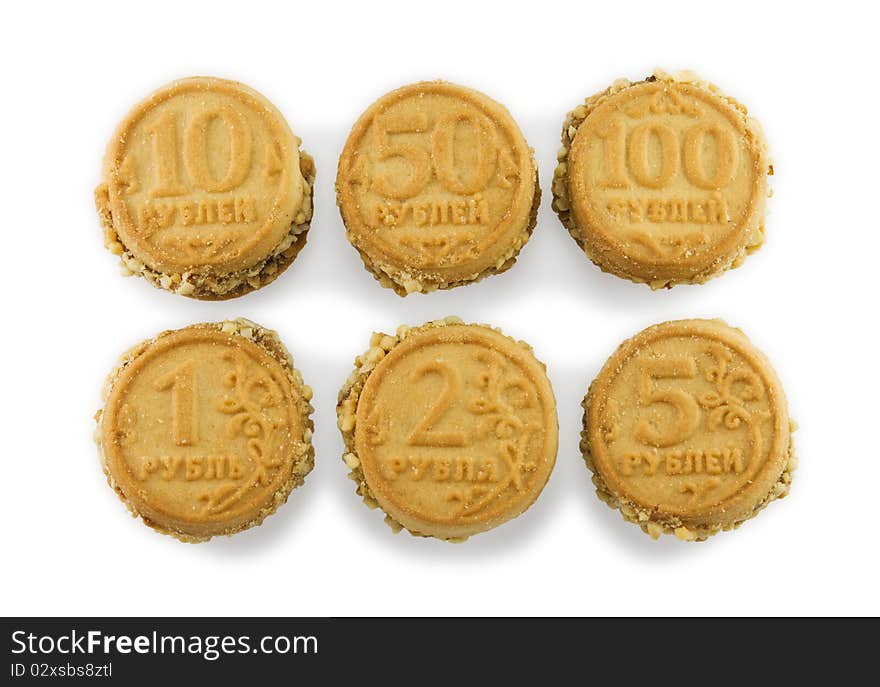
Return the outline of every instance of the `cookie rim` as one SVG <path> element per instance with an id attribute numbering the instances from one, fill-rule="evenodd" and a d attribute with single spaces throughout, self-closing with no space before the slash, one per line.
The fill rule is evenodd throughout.
<path id="1" fill-rule="evenodd" d="M 306 151 L 300 149 L 300 170 L 305 181 L 303 210 L 298 214 L 287 235 L 269 256 L 252 268 L 227 274 L 206 276 L 190 272 L 181 274 L 156 271 L 137 259 L 124 245 L 113 227 L 108 204 L 106 185 L 102 183 L 95 190 L 95 204 L 103 231 L 105 248 L 119 258 L 119 265 L 122 276 L 141 276 L 154 287 L 175 294 L 201 301 L 222 301 L 240 297 L 269 285 L 291 266 L 306 245 L 313 215 L 313 198 L 316 175 L 314 161 Z"/>

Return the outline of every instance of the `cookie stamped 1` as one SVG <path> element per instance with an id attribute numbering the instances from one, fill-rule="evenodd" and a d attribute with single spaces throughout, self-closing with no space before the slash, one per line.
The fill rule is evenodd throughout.
<path id="1" fill-rule="evenodd" d="M 215 324 L 202 324 L 164 333 L 131 349 L 111 375 L 105 406 L 100 412 L 97 436 L 102 463 L 109 482 L 132 511 L 153 528 L 186 541 L 202 541 L 218 534 L 231 534 L 258 524 L 286 500 L 291 490 L 301 484 L 313 465 L 310 392 L 275 334 L 243 319 Z"/>

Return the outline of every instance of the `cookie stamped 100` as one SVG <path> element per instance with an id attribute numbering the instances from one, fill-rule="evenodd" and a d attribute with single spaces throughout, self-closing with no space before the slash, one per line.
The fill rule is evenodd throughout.
<path id="1" fill-rule="evenodd" d="M 670 287 L 680 283 L 700 283 L 738 265 L 763 243 L 767 175 L 772 173 L 760 127 L 742 105 L 689 72 L 674 77 L 659 71 L 638 84 L 622 79 L 604 91 L 590 97 L 567 115 L 563 126 L 561 151 L 553 182 L 554 208 L 574 239 L 602 270 L 655 288 Z"/>

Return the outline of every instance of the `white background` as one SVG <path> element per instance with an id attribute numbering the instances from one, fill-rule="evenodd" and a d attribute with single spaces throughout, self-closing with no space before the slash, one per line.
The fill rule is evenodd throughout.
<path id="1" fill-rule="evenodd" d="M 876 326 L 880 197 L 878 182 L 877 16 L 863 4 L 711 3 L 522 3 L 499 12 L 476 2 L 265 4 L 243 0 L 192 7 L 182 2 L 109 3 L 89 11 L 79 4 L 8 3 L 3 12 L 2 199 L 3 293 L 2 376 L 2 549 L 0 611 L 4 614 L 310 614 L 878 614 L 879 383 Z M 347 477 L 334 413 L 337 391 L 373 331 L 449 315 L 500 326 L 510 335 L 528 340 L 549 369 L 559 405 L 560 443 L 556 468 L 538 502 L 519 519 L 458 546 L 391 532 L 379 513 L 365 508 Z M 196 546 L 156 534 L 128 516 L 102 474 L 91 437 L 101 384 L 123 349 L 163 329 L 242 315 L 279 331 L 315 394 L 317 467 L 281 510 L 257 529 Z M 119 276 L 116 258 L 104 250 L 92 198 L 105 145 L 130 106 L 164 82 L 198 73 L 238 79 L 261 91 L 279 107 L 317 162 L 316 214 L 306 248 L 288 272 L 266 289 L 226 303 L 199 303 Z M 739 268 L 705 285 L 658 292 L 603 274 L 581 254 L 551 211 L 549 189 L 563 114 L 619 76 L 643 78 L 656 66 L 694 69 L 748 105 L 765 128 L 776 166 L 765 247 Z M 597 500 L 577 447 L 583 393 L 617 343 L 655 321 L 717 315 L 744 329 L 774 363 L 788 393 L 800 463 L 790 495 L 739 529 L 701 544 L 651 540 Z M 365 107 L 390 88 L 418 79 L 440 77 L 480 89 L 509 107 L 536 153 L 545 194 L 534 236 L 510 272 L 461 289 L 402 299 L 376 284 L 346 240 L 332 190 L 337 159 L 351 124 Z"/>

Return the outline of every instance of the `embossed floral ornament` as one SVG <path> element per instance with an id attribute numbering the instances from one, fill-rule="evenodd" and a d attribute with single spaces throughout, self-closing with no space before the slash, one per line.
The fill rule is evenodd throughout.
<path id="1" fill-rule="evenodd" d="M 281 395 L 276 383 L 262 371 L 258 370 L 249 375 L 245 357 L 239 351 L 224 351 L 219 356 L 222 361 L 233 363 L 234 369 L 223 375 L 223 384 L 233 392 L 222 397 L 217 407 L 220 411 L 231 416 L 226 424 L 227 435 L 231 440 L 243 435 L 246 439 L 246 451 L 254 467 L 242 485 L 228 484 L 202 493 L 198 499 L 206 502 L 206 513 L 221 513 L 240 501 L 248 491 L 257 486 L 267 486 L 271 483 L 273 474 L 283 463 L 283 457 L 272 453 L 271 447 L 273 431 L 282 429 L 286 423 L 283 419 L 273 419 L 266 411 L 278 406 L 281 401 Z"/>
<path id="2" fill-rule="evenodd" d="M 750 369 L 740 369 L 735 372 L 728 372 L 728 364 L 733 358 L 732 353 L 721 344 L 711 344 L 708 349 L 708 353 L 716 363 L 706 369 L 706 380 L 715 385 L 716 391 L 702 394 L 698 398 L 700 405 L 710 411 L 707 420 L 708 429 L 715 431 L 722 422 L 729 429 L 737 429 L 741 422 L 750 423 L 753 415 L 746 408 L 746 403 L 761 399 L 764 393 L 760 378 Z M 734 390 L 737 384 L 743 385 L 739 391 Z"/>
<path id="3" fill-rule="evenodd" d="M 481 417 L 475 434 L 482 438 L 487 436 L 495 440 L 496 454 L 505 468 L 506 476 L 490 490 L 479 484 L 450 492 L 448 500 L 460 502 L 460 506 L 455 514 L 463 518 L 474 517 L 492 502 L 502 496 L 511 487 L 522 493 L 527 487 L 525 480 L 537 470 L 536 462 L 528 457 L 528 445 L 531 437 L 538 429 L 535 424 L 524 421 L 517 415 L 517 410 L 529 408 L 533 402 L 532 391 L 528 382 L 520 375 L 511 376 L 504 374 L 508 371 L 501 356 L 493 351 L 480 351 L 475 356 L 486 368 L 477 376 L 477 386 L 486 393 L 471 400 L 468 407 L 471 412 Z"/>

